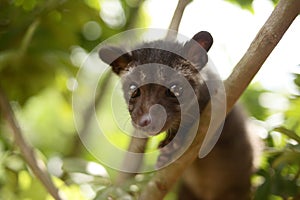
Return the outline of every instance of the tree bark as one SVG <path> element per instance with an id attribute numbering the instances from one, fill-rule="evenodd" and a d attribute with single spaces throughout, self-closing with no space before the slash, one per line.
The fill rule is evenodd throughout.
<path id="1" fill-rule="evenodd" d="M 295 18 L 296 18 L 300 11 L 300 0 L 280 0 L 278 4 L 267 21 L 263 26 L 238 64 L 237 64 L 232 73 L 224 83 L 227 99 L 227 113 L 229 112 L 235 103 L 249 84 L 264 62 L 278 43 Z M 163 169 L 159 170 L 153 178 L 149 182 L 143 191 L 139 199 L 142 200 L 157 200 L 162 199 L 173 186 L 182 174 L 185 169 L 196 159 L 200 148 L 205 136 L 203 133 L 206 133 L 209 124 L 210 116 L 210 104 L 207 106 L 201 115 L 198 132 L 192 144 L 184 154 L 175 162 Z"/>

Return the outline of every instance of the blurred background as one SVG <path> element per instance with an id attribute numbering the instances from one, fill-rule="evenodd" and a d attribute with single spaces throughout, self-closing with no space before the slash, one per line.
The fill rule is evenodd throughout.
<path id="1" fill-rule="evenodd" d="M 35 149 L 39 158 L 46 163 L 49 171 L 53 176 L 55 183 L 68 199 L 76 200 L 87 199 L 100 199 L 110 192 L 121 199 L 130 199 L 138 194 L 152 174 L 138 176 L 131 182 L 116 190 L 110 184 L 116 175 L 115 171 L 100 163 L 81 143 L 74 123 L 72 105 L 72 93 L 77 84 L 76 75 L 88 55 L 99 43 L 116 34 L 134 28 L 167 28 L 177 4 L 177 0 L 51 0 L 0 0 L 0 84 L 12 106 L 25 138 Z M 253 177 L 253 185 L 255 186 L 254 199 L 300 199 L 300 122 L 300 100 L 299 96 L 300 78 L 299 71 L 300 21 L 298 17 L 265 63 L 260 71 L 241 99 L 255 127 L 255 132 L 263 139 L 265 146 L 257 173 Z M 194 0 L 189 4 L 184 13 L 179 32 L 189 38 L 199 31 L 207 30 L 214 36 L 214 43 L 209 55 L 224 79 L 228 76 L 276 5 L 277 0 Z M 11 129 L 7 124 L 3 115 L 0 115 L 0 199 L 11 200 L 20 199 L 47 200 L 52 198 L 32 174 L 14 142 Z M 128 145 L 129 137 L 118 137 L 122 134 L 112 118 L 107 105 L 111 105 L 110 100 L 107 96 L 112 89 L 112 83 L 118 79 L 108 73 L 100 83 L 96 102 L 97 112 L 107 120 L 106 124 L 109 138 L 124 149 Z M 165 199 L 176 199 L 176 194 L 173 190 Z M 157 142 L 155 138 L 147 149 L 155 149 Z M 112 156 L 114 152 L 107 152 L 108 156 Z M 99 146 L 105 145 L 99 141 Z"/>

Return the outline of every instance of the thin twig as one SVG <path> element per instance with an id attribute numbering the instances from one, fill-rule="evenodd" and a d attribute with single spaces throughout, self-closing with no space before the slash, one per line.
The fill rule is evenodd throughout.
<path id="1" fill-rule="evenodd" d="M 260 68 L 269 55 L 278 43 L 291 24 L 300 12 L 300 0 L 280 0 L 278 4 L 267 21 L 258 33 L 256 37 L 243 57 L 234 69 L 232 73 L 224 83 L 227 97 L 227 113 L 228 113 Z M 163 198 L 182 174 L 185 169 L 196 159 L 207 130 L 209 125 L 211 104 L 209 104 L 202 113 L 199 125 L 198 133 L 189 149 L 175 162 L 163 169 L 158 171 L 142 192 L 139 200 L 158 200 Z"/>
<path id="2" fill-rule="evenodd" d="M 26 32 L 26 33 L 23 38 L 22 41 L 19 51 L 20 55 L 23 56 L 26 52 L 32 40 L 34 34 L 36 30 L 40 23 L 40 19 L 38 18 L 36 18 L 30 25 Z"/>
<path id="3" fill-rule="evenodd" d="M 42 160 L 38 160 L 36 156 L 32 147 L 26 142 L 24 138 L 20 127 L 16 119 L 13 111 L 4 93 L 0 87 L 0 107 L 2 111 L 4 116 L 11 128 L 13 133 L 14 140 L 18 147 L 19 147 L 24 159 L 29 166 L 32 171 L 48 191 L 53 197 L 53 198 L 57 200 L 61 200 L 58 189 L 55 187 L 49 175 L 45 169 L 45 166 L 43 162 L 42 164 Z"/>
<path id="4" fill-rule="evenodd" d="M 176 36 L 176 32 L 178 32 L 179 27 L 183 14 L 184 11 L 186 7 L 192 0 L 179 0 L 173 16 L 171 22 L 169 26 L 169 30 L 166 37 L 169 40 L 175 40 Z"/>
<path id="5" fill-rule="evenodd" d="M 100 92 L 96 94 L 95 101 L 91 101 L 93 102 L 88 106 L 84 112 L 84 118 L 83 116 L 84 121 L 83 126 L 76 137 L 74 142 L 73 143 L 73 147 L 69 154 L 68 153 L 67 157 L 75 157 L 79 155 L 83 148 L 82 141 L 84 138 L 88 137 L 89 132 L 88 131 L 90 127 L 90 122 L 93 115 L 95 111 L 99 106 L 101 104 L 109 85 L 110 85 L 111 76 L 112 72 L 108 71 L 101 82 L 99 90 Z"/>

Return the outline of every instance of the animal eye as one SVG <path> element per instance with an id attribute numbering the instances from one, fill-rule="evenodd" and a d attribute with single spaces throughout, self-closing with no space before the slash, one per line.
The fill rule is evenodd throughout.
<path id="1" fill-rule="evenodd" d="M 169 97 L 176 97 L 174 93 L 173 92 L 172 93 L 170 89 L 166 89 L 166 96 Z"/>
<path id="2" fill-rule="evenodd" d="M 137 86 L 133 84 L 129 86 L 129 96 L 130 94 L 131 98 L 135 98 L 139 96 L 140 96 L 140 90 L 141 89 L 137 88 Z"/>
<path id="3" fill-rule="evenodd" d="M 183 88 L 175 84 L 171 86 L 169 90 L 168 88 L 166 91 L 166 96 L 171 97 L 178 97 L 182 94 L 183 90 Z"/>

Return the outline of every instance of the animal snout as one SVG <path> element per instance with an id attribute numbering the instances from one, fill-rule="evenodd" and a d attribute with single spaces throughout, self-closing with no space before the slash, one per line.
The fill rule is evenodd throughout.
<path id="1" fill-rule="evenodd" d="M 140 127 L 145 127 L 149 125 L 150 123 L 151 125 L 151 118 L 150 114 L 146 114 L 142 115 L 142 116 L 139 121 L 138 124 Z"/>

